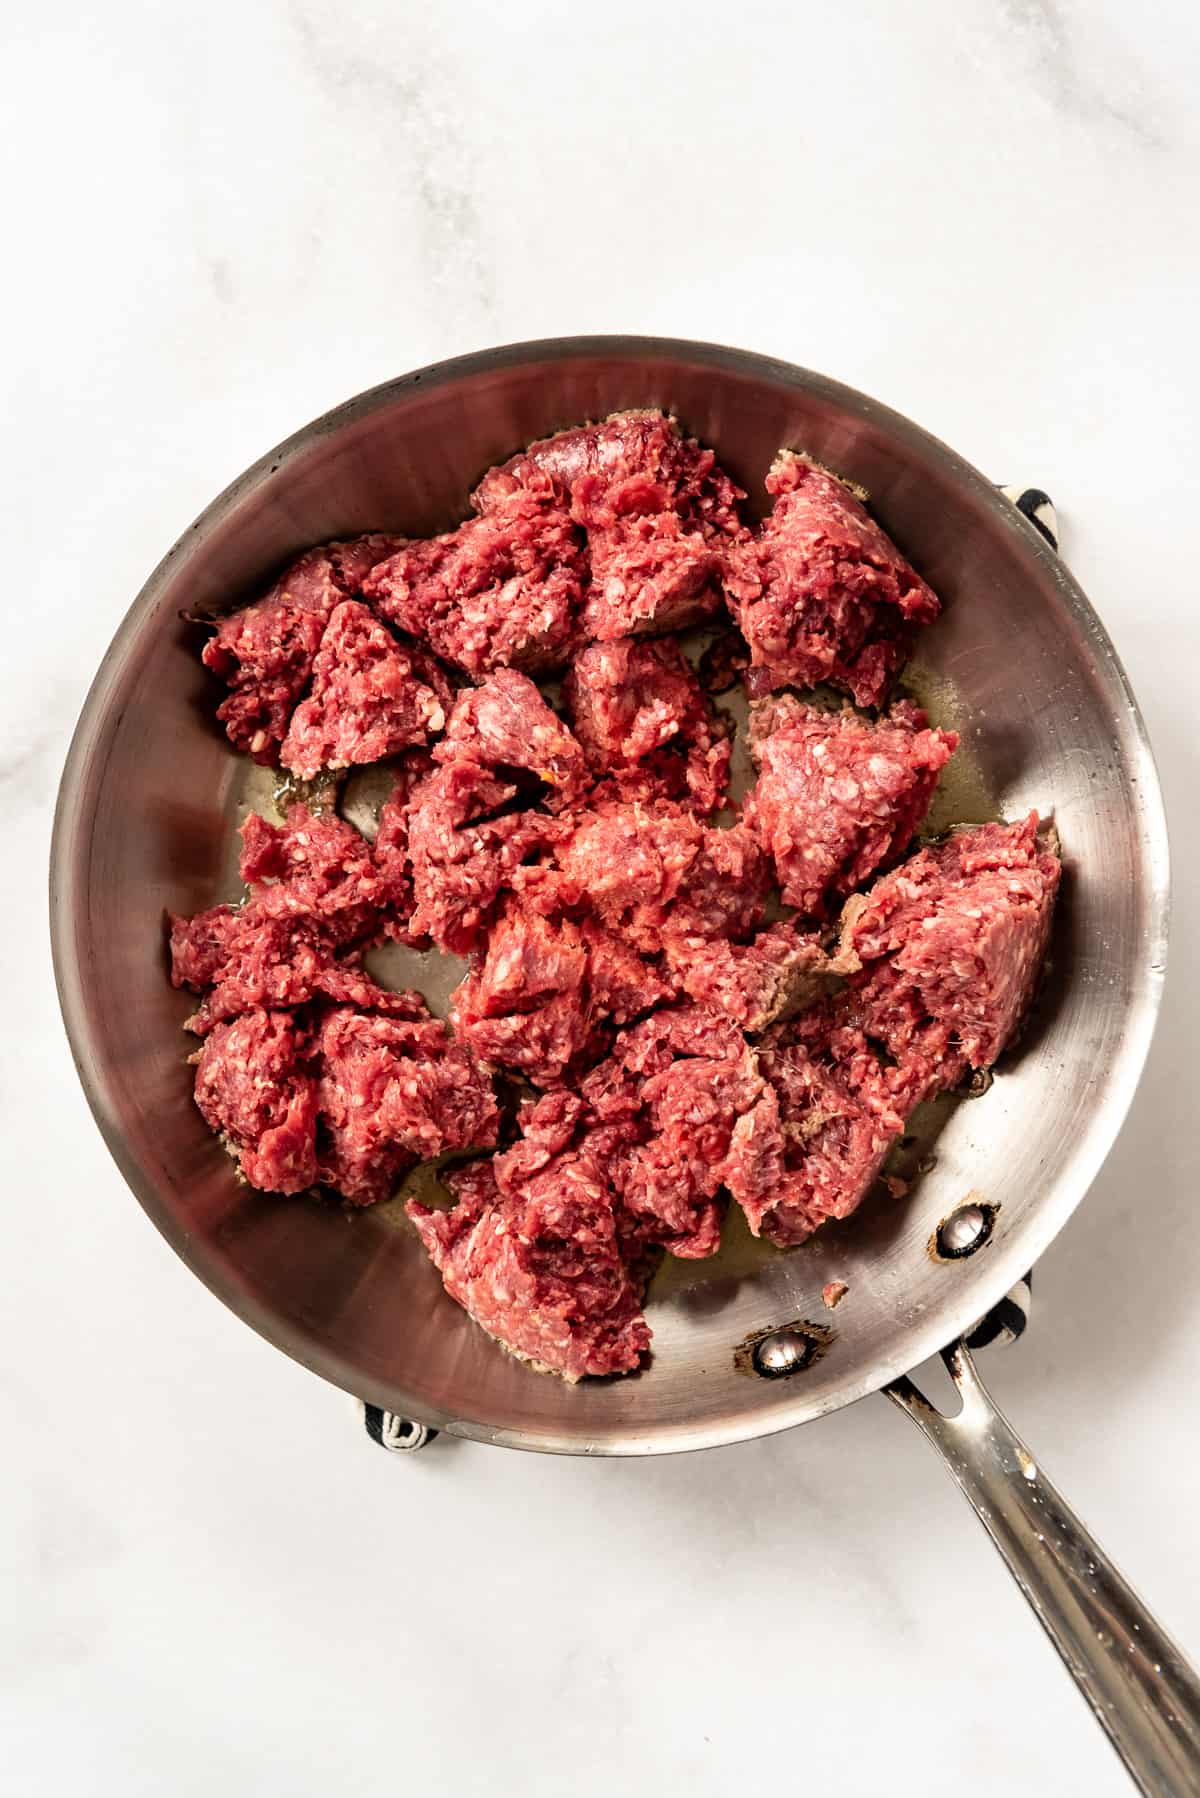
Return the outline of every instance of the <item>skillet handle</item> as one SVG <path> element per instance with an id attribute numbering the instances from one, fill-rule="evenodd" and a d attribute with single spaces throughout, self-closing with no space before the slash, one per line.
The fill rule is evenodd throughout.
<path id="1" fill-rule="evenodd" d="M 1154 1798 L 1200 1794 L 1200 1685 L 1196 1673 L 1049 1481 L 988 1394 L 963 1341 L 943 1352 L 943 1359 L 962 1400 L 960 1412 L 950 1417 L 937 1410 L 906 1375 L 884 1390 L 910 1416 L 934 1446 L 995 1545 L 1140 1790 Z"/>

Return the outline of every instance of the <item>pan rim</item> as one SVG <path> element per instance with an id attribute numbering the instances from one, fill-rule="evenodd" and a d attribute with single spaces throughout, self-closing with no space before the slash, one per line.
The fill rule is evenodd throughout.
<path id="1" fill-rule="evenodd" d="M 133 1155 L 106 1100 L 75 950 L 79 900 L 85 892 L 92 836 L 78 805 L 125 653 L 182 565 L 244 500 L 321 437 L 340 431 L 420 386 L 439 386 L 527 362 L 607 356 L 639 361 L 663 357 L 748 375 L 819 396 L 884 426 L 898 442 L 933 458 L 1016 536 L 1022 552 L 1051 579 L 1072 620 L 1088 638 L 1137 764 L 1137 833 L 1146 882 L 1140 985 L 1129 1005 L 1121 1049 L 1105 1074 L 1105 1105 L 1045 1199 L 1011 1241 L 997 1246 L 982 1282 L 993 1304 L 1045 1250 L 1086 1195 L 1127 1117 L 1152 1042 L 1164 987 L 1170 908 L 1169 846 L 1161 787 L 1144 720 L 1112 641 L 1087 597 L 1055 552 L 986 477 L 935 436 L 888 406 L 830 377 L 763 354 L 687 339 L 617 334 L 521 341 L 437 362 L 375 385 L 323 412 L 262 455 L 209 503 L 154 568 L 125 614 L 89 686 L 64 764 L 55 811 L 50 858 L 50 926 L 56 986 L 73 1060 L 91 1112 L 125 1181 L 160 1233 L 210 1291 L 269 1342 L 337 1387 L 388 1410 L 396 1408 L 395 1393 L 353 1369 L 335 1353 L 297 1342 L 264 1304 L 240 1288 L 231 1272 L 204 1258 L 182 1221 L 159 1200 L 152 1180 Z M 876 1392 L 974 1325 L 980 1310 L 978 1291 L 931 1309 L 927 1323 L 905 1331 L 903 1354 L 882 1352 L 861 1375 L 814 1402 L 797 1389 L 797 1414 L 738 1412 L 716 1424 L 658 1423 L 649 1433 L 620 1429 L 568 1437 L 550 1430 L 496 1428 L 484 1420 L 440 1415 L 414 1405 L 412 1416 L 459 1436 L 538 1452 L 632 1456 L 691 1451 L 777 1434 Z"/>

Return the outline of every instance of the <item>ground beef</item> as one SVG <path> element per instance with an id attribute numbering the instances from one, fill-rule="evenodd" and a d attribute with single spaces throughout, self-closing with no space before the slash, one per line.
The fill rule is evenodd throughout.
<path id="1" fill-rule="evenodd" d="M 223 903 L 196 914 L 190 919 L 168 913 L 170 967 L 173 986 L 199 992 L 221 979 L 230 958 L 231 946 L 246 908 Z"/>
<path id="2" fill-rule="evenodd" d="M 408 544 L 372 571 L 363 591 L 382 615 L 476 680 L 493 669 L 512 666 L 535 670 L 561 665 L 575 642 L 586 567 L 581 535 L 564 509 L 519 491 L 498 507 L 442 536 Z"/>
<path id="3" fill-rule="evenodd" d="M 228 684 L 232 692 L 216 711 L 235 747 L 251 754 L 259 762 L 274 764 L 293 712 L 308 684 L 326 626 L 336 606 L 359 589 L 373 565 L 396 552 L 401 540 L 377 534 L 308 551 L 291 564 L 261 600 L 221 620 L 203 652 L 203 662 Z"/>
<path id="4" fill-rule="evenodd" d="M 731 744 L 728 731 L 706 702 L 699 683 L 674 638 L 592 644 L 577 655 L 564 685 L 564 699 L 574 730 L 594 775 L 612 775 L 619 789 L 623 781 L 641 784 L 648 773 L 664 798 L 690 798 L 699 813 L 711 812 L 722 800 L 728 778 Z"/>
<path id="5" fill-rule="evenodd" d="M 432 657 L 416 647 L 403 645 L 359 601 L 343 601 L 332 612 L 315 659 L 310 692 L 293 713 L 279 754 L 282 765 L 301 778 L 312 779 L 323 769 L 333 770 L 374 762 L 413 746 L 426 744 L 443 729 L 451 700 L 449 684 Z"/>
<path id="6" fill-rule="evenodd" d="M 540 812 L 508 809 L 517 797 L 517 787 L 468 762 L 453 762 L 435 769 L 415 790 L 407 811 L 407 852 L 416 903 L 408 925 L 413 935 L 430 937 L 439 947 L 461 955 L 471 952 L 490 921 L 502 891 L 512 884 L 523 862 L 555 838 L 555 820 Z"/>
<path id="7" fill-rule="evenodd" d="M 763 920 L 769 884 L 769 865 L 753 834 L 740 822 L 729 828 L 703 828 L 698 854 L 662 923 L 663 947 L 671 959 L 673 943 L 675 956 L 703 940 L 745 941 Z"/>
<path id="8" fill-rule="evenodd" d="M 580 815 L 570 836 L 555 849 L 561 876 L 559 895 L 568 904 L 586 904 L 601 921 L 624 937 L 638 951 L 652 956 L 669 947 L 669 940 L 746 936 L 761 919 L 767 881 L 766 859 L 748 831 L 740 825 L 727 830 L 704 827 L 684 806 L 615 803 Z"/>
<path id="9" fill-rule="evenodd" d="M 524 770 L 546 786 L 546 802 L 551 811 L 580 800 L 590 780 L 583 748 L 528 677 L 514 669 L 501 669 L 489 676 L 480 686 L 463 691 L 450 714 L 445 737 L 434 752 L 434 760 L 444 763 L 465 762 L 510 778 Z"/>
<path id="10" fill-rule="evenodd" d="M 582 608 L 583 633 L 592 640 L 611 641 L 640 632 L 678 629 L 710 615 L 720 606 L 725 550 L 746 535 L 737 511 L 742 494 L 706 449 L 682 436 L 675 421 L 658 412 L 631 412 L 540 442 L 487 475 L 472 500 L 484 516 L 511 504 L 518 492 L 567 506 L 574 521 L 586 529 L 591 577 Z"/>
<path id="11" fill-rule="evenodd" d="M 763 1101 L 736 1126 L 725 1169 L 728 1186 L 743 1210 L 753 1232 L 784 1248 L 804 1241 L 825 1219 L 849 1216 L 866 1195 L 904 1125 L 864 1039 L 853 1045 L 844 1033 L 820 1046 L 791 1039 L 761 1052 L 758 1065 L 769 1089 Z"/>
<path id="12" fill-rule="evenodd" d="M 497 1179 L 507 1191 L 519 1180 L 547 1165 L 550 1159 L 572 1144 L 578 1126 L 585 1120 L 587 1107 L 578 1092 L 561 1087 L 553 1091 L 522 1102 L 518 1109 L 517 1120 L 520 1133 L 516 1141 L 493 1158 Z"/>
<path id="13" fill-rule="evenodd" d="M 310 1064 L 310 1046 L 308 1029 L 289 1013 L 257 1009 L 212 1029 L 196 1059 L 195 1102 L 209 1126 L 218 1132 L 236 1154 L 244 1176 L 254 1187 L 293 1194 L 312 1186 L 317 1176 L 316 1151 L 317 1088 Z"/>
<path id="14" fill-rule="evenodd" d="M 339 1006 L 322 1015 L 315 1037 L 321 1067 L 317 1084 L 320 1119 L 317 1142 L 320 1177 L 355 1204 L 370 1204 L 388 1196 L 411 1165 L 450 1150 L 488 1147 L 496 1141 L 498 1113 L 490 1079 L 465 1048 L 452 1042 L 444 1025 L 427 1014 L 410 1020 L 366 1014 Z"/>
<path id="15" fill-rule="evenodd" d="M 384 880 L 376 866 L 371 844 L 352 826 L 333 815 L 312 813 L 302 802 L 290 805 L 283 824 L 278 826 L 254 812 L 247 815 L 241 830 L 243 845 L 238 869 L 253 898 L 267 912 L 277 915 L 304 915 L 318 918 L 339 942 L 375 933 L 377 912 L 384 901 Z"/>
<path id="16" fill-rule="evenodd" d="M 391 899 L 391 884 L 378 868 L 371 847 L 355 829 L 333 817 L 316 817 L 299 803 L 291 808 L 283 827 L 250 813 L 242 827 L 241 873 L 251 892 L 243 906 L 216 906 L 189 919 L 169 919 L 172 984 L 199 992 L 211 989 L 188 1025 L 201 1035 L 215 1023 L 253 1009 L 294 1007 L 322 992 L 333 998 L 351 981 L 379 1007 L 387 1002 L 347 950 L 379 935 L 381 908 Z"/>
<path id="17" fill-rule="evenodd" d="M 805 934 L 790 923 L 779 922 L 758 931 L 744 944 L 721 937 L 690 937 L 671 932 L 664 937 L 666 960 L 683 993 L 708 1010 L 726 1015 L 749 1034 L 757 1034 L 827 992 L 847 967 L 841 958 L 830 958 L 816 936 Z"/>
<path id="18" fill-rule="evenodd" d="M 482 1061 L 517 1072 L 538 1085 L 548 1085 L 605 1054 L 611 1040 L 611 1025 L 623 1025 L 672 996 L 675 989 L 656 965 L 594 920 L 546 917 L 515 896 L 510 898 L 488 934 L 486 949 L 454 995 L 455 1028 Z"/>
<path id="19" fill-rule="evenodd" d="M 366 580 L 372 569 L 403 546 L 404 538 L 395 534 L 373 532 L 350 538 L 332 540 L 321 547 L 321 553 L 327 557 L 335 583 L 341 595 L 351 597 L 361 594 Z"/>
<path id="20" fill-rule="evenodd" d="M 1010 1040 L 1029 1003 L 1045 952 L 1062 865 L 1052 844 L 1039 839 L 1039 819 L 1035 811 L 1011 826 L 991 823 L 955 832 L 944 842 L 925 849 L 877 882 L 865 898 L 849 902 L 842 940 L 868 967 L 885 960 L 894 978 L 888 989 L 892 1006 L 907 1004 L 950 1034 L 972 1068 L 989 1067 Z M 884 1040 L 896 1040 L 893 1025 Z"/>
<path id="21" fill-rule="evenodd" d="M 606 642 L 641 633 L 678 630 L 698 623 L 715 613 L 721 605 L 721 558 L 698 532 L 689 531 L 676 513 L 623 517 L 607 529 L 590 532 L 591 581 L 582 610 L 583 632 L 589 639 Z"/>
<path id="22" fill-rule="evenodd" d="M 737 507 L 744 494 L 718 465 L 713 452 L 682 436 L 676 421 L 655 410 L 615 413 L 600 423 L 573 429 L 536 443 L 487 474 L 472 496 L 472 504 L 484 515 L 507 505 L 515 492 L 550 493 L 561 503 L 567 503 L 576 522 L 591 531 L 608 527 L 622 517 L 672 512 L 706 538 L 737 538 L 744 534 Z"/>
<path id="23" fill-rule="evenodd" d="M 380 811 L 373 847 L 375 866 L 386 888 L 382 914 L 383 934 L 390 939 L 413 947 L 426 948 L 429 942 L 428 935 L 412 925 L 415 902 L 409 847 L 409 806 L 416 790 L 432 771 L 432 763 L 425 751 L 411 751 L 396 763 L 393 788 Z"/>
<path id="24" fill-rule="evenodd" d="M 254 1185 L 290 1194 L 321 1183 L 359 1206 L 386 1198 L 416 1161 L 497 1144 L 496 1069 L 544 1089 L 519 1108 L 515 1141 L 447 1173 L 454 1209 L 407 1208 L 452 1297 L 512 1352 L 572 1379 L 638 1367 L 651 1339 L 640 1305 L 653 1257 L 713 1255 L 730 1194 L 758 1234 L 787 1247 L 862 1202 L 915 1106 L 994 1060 L 1021 1021 L 1044 954 L 1060 866 L 1036 819 L 961 831 L 862 886 L 906 851 L 956 739 L 905 702 L 879 718 L 823 711 L 777 689 L 829 681 L 875 708 L 937 601 L 847 487 L 803 456 L 781 453 L 766 481 L 775 509 L 756 534 L 739 517 L 742 494 L 713 458 L 662 413 L 639 411 L 547 438 L 483 477 L 466 523 L 435 540 L 365 537 L 307 552 L 261 600 L 218 625 L 204 659 L 231 687 L 220 713 L 235 744 L 302 777 L 395 757 L 395 783 L 372 842 L 338 818 L 293 806 L 280 826 L 252 814 L 243 828 L 244 903 L 171 920 L 171 979 L 197 994 L 196 1102 Z M 473 957 L 453 1002 L 453 1036 L 418 995 L 380 988 L 362 958 L 383 937 Z M 706 694 L 729 690 L 742 672 L 756 701 L 749 733 L 758 783 L 729 829 L 708 822 L 725 800 L 732 745 Z M 724 594 L 742 632 L 721 629 L 695 675 L 668 631 L 710 615 Z M 564 721 L 524 673 L 567 666 Z M 437 656 L 477 684 L 454 694 Z M 835 953 L 825 920 L 848 893 Z"/>
<path id="25" fill-rule="evenodd" d="M 484 1062 L 517 1071 L 541 1085 L 560 1077 L 585 1048 L 592 1030 L 593 1010 L 587 985 L 588 951 L 578 925 L 568 919 L 550 920 L 511 899 L 489 932 L 485 952 L 454 995 L 455 1028 Z"/>
<path id="26" fill-rule="evenodd" d="M 726 592 L 751 654 L 748 685 L 759 694 L 787 685 L 809 686 L 828 681 L 848 691 L 859 705 L 879 705 L 907 653 L 912 628 L 936 618 L 940 603 L 846 485 L 806 458 L 784 451 L 772 467 L 765 485 L 776 501 L 771 515 L 753 539 L 734 548 L 727 557 Z"/>
<path id="27" fill-rule="evenodd" d="M 861 1032 L 885 1063 L 887 1082 L 898 1109 L 907 1115 L 918 1103 L 960 1085 L 970 1066 L 958 1043 L 953 1026 L 928 1015 L 916 991 L 888 961 L 881 961 L 851 978 L 839 999 L 839 1017 L 850 1027 Z"/>
<path id="28" fill-rule="evenodd" d="M 840 992 L 805 1011 L 766 1044 L 758 1060 L 778 1110 L 778 1129 L 772 1128 L 769 1106 L 740 1128 L 729 1157 L 728 1183 L 755 1231 L 784 1247 L 804 1240 L 825 1218 L 847 1216 L 871 1190 L 888 1150 L 916 1105 L 959 1082 L 969 1067 L 989 1067 L 1009 1040 L 1028 1004 L 1046 945 L 1060 869 L 1056 853 L 1038 841 L 1036 813 L 1019 824 L 975 826 L 912 858 L 847 907 L 843 952 L 864 964 Z"/>
<path id="29" fill-rule="evenodd" d="M 314 926 L 284 918 L 262 918 L 252 902 L 242 907 L 217 907 L 188 921 L 174 919 L 171 942 L 173 983 L 205 994 L 202 1004 L 186 1024 L 195 1034 L 206 1035 L 216 1026 L 247 1014 L 266 1010 L 275 1015 L 323 1000 L 394 1018 L 411 1019 L 427 1015 L 420 994 L 383 988 L 369 975 L 355 951 L 334 951 Z"/>
<path id="30" fill-rule="evenodd" d="M 654 806 L 616 802 L 599 810 L 588 810 L 578 817 L 567 840 L 558 847 L 556 859 L 562 876 L 562 895 L 567 903 L 587 904 L 601 920 L 653 954 L 660 947 L 662 923 L 668 908 L 676 900 L 699 856 L 705 829 L 688 809 L 670 805 Z"/>
<path id="31" fill-rule="evenodd" d="M 594 1153 L 604 1159 L 610 1184 L 643 1240 L 686 1258 L 701 1258 L 717 1252 L 721 1223 L 720 1195 L 735 1126 L 762 1098 L 765 1090 L 753 1054 L 735 1025 L 687 1004 L 657 1011 L 619 1036 L 613 1055 L 587 1075 L 579 1091 L 599 1132 L 591 1138 Z"/>
<path id="32" fill-rule="evenodd" d="M 335 952 L 318 927 L 306 921 L 264 915 L 252 904 L 245 906 L 218 906 L 189 919 L 173 918 L 169 921 L 172 984 L 205 994 L 204 1001 L 188 1021 L 188 1028 L 203 1036 L 215 1024 L 251 1010 L 289 1008 L 309 1002 Z"/>
<path id="33" fill-rule="evenodd" d="M 396 1019 L 416 1020 L 426 1016 L 427 1008 L 421 994 L 413 990 L 400 990 L 381 987 L 363 966 L 361 959 L 356 953 L 351 952 L 337 958 L 322 969 L 315 984 L 315 998 Z"/>
<path id="34" fill-rule="evenodd" d="M 668 975 L 660 957 L 641 954 L 618 933 L 610 930 L 594 918 L 584 917 L 580 930 L 587 952 L 587 985 L 595 1016 L 618 1026 L 624 1026 L 676 994 L 676 985 Z"/>
<path id="35" fill-rule="evenodd" d="M 848 710 L 836 714 L 810 707 L 788 695 L 756 706 L 751 725 L 752 751 L 760 773 L 743 814 L 774 863 L 784 902 L 807 915 L 822 916 L 835 895 L 840 898 L 905 849 L 929 807 L 939 773 L 958 743 L 956 733 L 927 728 L 926 714 L 906 702 L 896 706 L 890 715 L 873 723 Z"/>
<path id="36" fill-rule="evenodd" d="M 412 1200 L 407 1210 L 449 1293 L 486 1332 L 517 1356 L 574 1382 L 583 1377 L 628 1372 L 637 1367 L 651 1340 L 641 1309 L 644 1280 L 625 1259 L 603 1171 L 586 1151 L 561 1153 L 539 1171 L 500 1189 L 491 1163 L 475 1164 L 447 1177 L 459 1200 L 450 1212 L 434 1211 Z"/>

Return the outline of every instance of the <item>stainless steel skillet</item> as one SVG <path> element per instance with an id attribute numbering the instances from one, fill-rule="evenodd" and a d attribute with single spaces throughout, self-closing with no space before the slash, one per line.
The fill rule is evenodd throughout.
<path id="1" fill-rule="evenodd" d="M 1168 875 L 1161 797 L 1142 722 L 1113 648 L 1086 599 L 1051 550 L 985 478 L 917 426 L 860 394 L 803 370 L 726 348 L 654 339 L 597 337 L 514 346 L 427 368 L 357 397 L 299 432 L 239 478 L 192 526 L 147 582 L 112 644 L 85 704 L 62 783 L 52 855 L 51 906 L 57 980 L 80 1077 L 109 1146 L 144 1208 L 197 1275 L 268 1339 L 330 1380 L 380 1406 L 485 1441 L 552 1452 L 645 1454 L 706 1447 L 782 1430 L 886 1387 L 942 1451 L 1145 1791 L 1200 1791 L 1200 1696 L 1195 1681 L 991 1407 L 961 1346 L 948 1353 L 965 1401 L 959 1417 L 939 1417 L 904 1376 L 965 1333 L 1037 1259 L 1085 1194 L 1123 1119 L 1149 1046 L 1164 970 Z M 228 608 L 303 544 L 381 526 L 422 534 L 454 523 L 479 472 L 535 436 L 621 407 L 672 408 L 754 494 L 778 446 L 795 443 L 867 486 L 879 516 L 949 604 L 912 671 L 920 697 L 964 738 L 942 819 L 1053 809 L 1069 868 L 1047 992 L 1019 1053 L 982 1100 L 927 1116 L 909 1153 L 924 1169 L 906 1199 L 877 1203 L 788 1256 L 764 1250 L 736 1232 L 716 1263 L 674 1263 L 653 1290 L 654 1364 L 639 1378 L 572 1388 L 533 1375 L 495 1350 L 448 1300 L 394 1204 L 347 1222 L 334 1208 L 247 1192 L 193 1108 L 180 1024 L 189 1006 L 164 980 L 163 908 L 188 912 L 227 894 L 239 817 L 265 791 L 213 725 L 213 693 L 181 615 Z M 988 1222 L 976 1237 L 954 1225 L 938 1253 L 939 1229 L 966 1205 Z M 820 1306 L 821 1287 L 835 1277 L 851 1290 L 832 1316 Z M 447 970 L 407 970 L 436 993 Z"/>

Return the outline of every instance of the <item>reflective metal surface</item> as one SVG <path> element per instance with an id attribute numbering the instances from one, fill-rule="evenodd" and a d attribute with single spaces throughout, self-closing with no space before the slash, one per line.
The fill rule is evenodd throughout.
<path id="1" fill-rule="evenodd" d="M 64 776 L 53 851 L 51 915 L 62 1004 L 81 1077 L 108 1144 L 149 1215 L 200 1277 L 255 1328 L 306 1365 L 381 1408 L 485 1440 L 560 1452 L 651 1453 L 729 1442 L 798 1423 L 878 1389 L 970 1327 L 1031 1265 L 1084 1195 L 1121 1122 L 1149 1045 L 1164 964 L 1167 856 L 1156 776 L 1135 705 L 1103 627 L 1049 548 L 986 479 L 917 427 L 859 394 L 805 371 L 723 348 L 646 339 L 584 339 L 512 347 L 423 370 L 350 401 L 266 456 L 207 510 L 153 574 L 115 639 L 86 703 Z M 303 544 L 375 527 L 423 533 L 455 523 L 479 473 L 534 437 L 621 406 L 673 408 L 754 495 L 778 446 L 796 444 L 869 488 L 878 514 L 949 604 L 921 647 L 915 686 L 937 717 L 964 733 L 952 805 L 964 815 L 1054 809 L 1068 869 L 1048 991 L 1017 1057 L 980 1100 L 932 1114 L 921 1158 L 935 1160 L 905 1198 L 878 1201 L 789 1255 L 761 1248 L 733 1221 L 720 1260 L 667 1266 L 651 1292 L 654 1363 L 636 1378 L 569 1388 L 508 1360 L 453 1306 L 394 1205 L 348 1220 L 330 1205 L 265 1197 L 242 1187 L 194 1108 L 181 1023 L 190 1006 L 165 980 L 163 909 L 189 912 L 224 895 L 246 774 L 212 722 L 216 692 L 196 658 L 200 638 L 178 615 L 227 608 Z M 824 1319 L 820 1289 L 833 1278 L 849 1285 L 820 1356 L 789 1378 L 763 1380 L 734 1366 L 735 1346 L 780 1324 Z M 950 1261 L 929 1251 L 937 1226 L 967 1200 L 993 1209 L 993 1230 L 977 1254 Z"/>
<path id="2" fill-rule="evenodd" d="M 1068 1505 L 987 1393 L 966 1347 L 960 1342 L 943 1356 L 962 1404 L 956 1416 L 942 1415 L 906 1376 L 889 1389 L 889 1396 L 910 1415 L 939 1453 L 1005 1562 L 1140 1790 L 1151 1798 L 1179 1798 L 1200 1792 L 1200 1678 Z"/>

